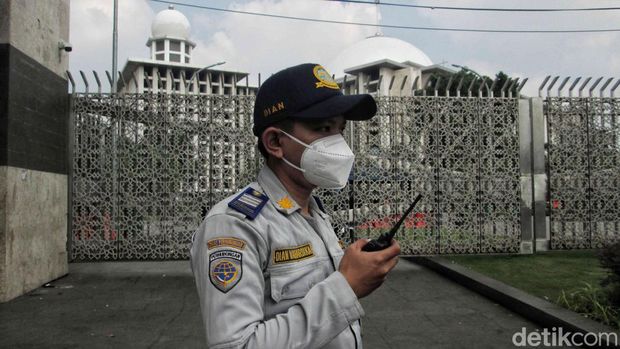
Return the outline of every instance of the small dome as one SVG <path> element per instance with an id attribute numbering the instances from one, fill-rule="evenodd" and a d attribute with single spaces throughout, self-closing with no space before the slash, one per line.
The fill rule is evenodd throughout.
<path id="1" fill-rule="evenodd" d="M 152 23 L 151 30 L 153 39 L 168 37 L 176 38 L 185 40 L 189 40 L 190 24 L 187 18 L 180 12 L 174 9 L 174 8 L 171 4 L 169 8 L 158 13 Z"/>
<path id="2" fill-rule="evenodd" d="M 408 61 L 415 63 L 422 66 L 429 66 L 433 64 L 430 58 L 422 51 L 413 45 L 405 41 L 395 38 L 383 36 L 372 36 L 358 42 L 346 48 L 334 59 L 330 65 L 325 67 L 338 78 L 344 76 L 344 70 L 350 68 L 366 64 L 385 59 L 389 59 L 401 63 Z"/>

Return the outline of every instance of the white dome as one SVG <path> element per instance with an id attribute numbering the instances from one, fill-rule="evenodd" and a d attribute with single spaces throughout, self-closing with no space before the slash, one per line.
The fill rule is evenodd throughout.
<path id="1" fill-rule="evenodd" d="M 326 66 L 327 70 L 339 77 L 344 76 L 344 70 L 350 68 L 366 64 L 385 59 L 389 59 L 396 62 L 401 63 L 408 61 L 415 63 L 422 66 L 429 66 L 433 64 L 430 58 L 422 51 L 413 45 L 405 41 L 395 38 L 383 36 L 372 36 L 356 43 L 346 48 L 333 60 L 329 66 Z"/>
<path id="2" fill-rule="evenodd" d="M 187 18 L 180 12 L 174 9 L 174 8 L 171 4 L 169 8 L 158 13 L 152 23 L 151 30 L 153 39 L 168 37 L 189 40 L 190 24 Z"/>

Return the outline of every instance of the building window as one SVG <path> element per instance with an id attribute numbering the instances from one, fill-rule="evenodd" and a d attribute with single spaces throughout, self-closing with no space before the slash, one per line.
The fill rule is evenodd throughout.
<path id="1" fill-rule="evenodd" d="M 162 41 L 157 41 L 156 44 L 156 51 L 164 51 L 165 47 L 164 49 L 164 42 Z"/>
<path id="2" fill-rule="evenodd" d="M 189 57 L 185 57 L 185 63 L 190 63 L 190 61 Z"/>
<path id="3" fill-rule="evenodd" d="M 162 62 L 165 58 L 164 59 L 164 55 L 163 53 L 161 54 L 156 54 L 155 58 L 157 59 L 155 60 L 162 60 Z"/>
<path id="4" fill-rule="evenodd" d="M 190 51 L 190 45 L 186 44 L 185 47 L 185 53 L 189 55 Z"/>
<path id="5" fill-rule="evenodd" d="M 180 42 L 178 41 L 170 41 L 170 49 L 171 51 L 180 52 L 181 50 L 180 46 Z"/>
<path id="6" fill-rule="evenodd" d="M 179 54 L 170 54 L 170 61 L 173 62 L 181 62 L 181 58 Z"/>

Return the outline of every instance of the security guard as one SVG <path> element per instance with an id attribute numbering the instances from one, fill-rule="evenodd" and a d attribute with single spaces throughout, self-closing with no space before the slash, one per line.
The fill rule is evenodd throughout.
<path id="1" fill-rule="evenodd" d="M 208 347 L 216 348 L 362 348 L 360 320 L 364 312 L 358 300 L 380 286 L 389 271 L 396 265 L 400 248 L 395 240 L 388 249 L 376 252 L 364 252 L 360 249 L 369 241 L 361 238 L 344 251 L 318 198 L 310 195 L 315 187 L 338 189 L 345 186 L 355 158 L 342 135 L 347 120 L 367 120 L 376 114 L 376 104 L 370 95 L 344 95 L 329 73 L 319 64 L 302 64 L 278 72 L 265 81 L 259 90 L 255 101 L 253 133 L 258 137 L 258 147 L 267 160 L 255 182 L 214 206 L 194 234 L 191 252 L 191 263 L 200 300 Z"/>

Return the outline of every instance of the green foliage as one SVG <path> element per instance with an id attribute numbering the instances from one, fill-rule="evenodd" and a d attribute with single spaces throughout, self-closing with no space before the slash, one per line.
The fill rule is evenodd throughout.
<path id="1" fill-rule="evenodd" d="M 620 328 L 620 315 L 617 309 L 608 303 L 605 293 L 602 289 L 593 286 L 587 282 L 583 282 L 584 286 L 568 291 L 562 290 L 560 295 L 556 301 L 557 304 L 571 310 L 582 314 L 587 317 L 611 326 Z"/>
<path id="2" fill-rule="evenodd" d="M 477 96 L 481 84 L 486 84 L 482 88 L 483 96 L 488 96 L 488 90 L 493 86 L 493 90 L 494 96 L 501 96 L 501 89 L 509 78 L 506 74 L 501 71 L 493 78 L 487 76 L 483 76 L 484 82 L 474 73 L 470 70 L 462 69 L 455 74 L 451 74 L 447 72 L 435 73 L 431 85 L 426 90 L 427 95 L 434 95 L 434 90 L 437 89 L 440 91 L 440 95 L 444 95 L 451 76 L 452 76 L 452 82 L 450 86 L 450 96 L 456 96 L 458 86 L 460 81 L 462 80 L 460 91 L 461 96 L 468 96 L 468 91 L 471 85 L 472 96 Z M 435 86 L 437 78 L 441 77 L 441 79 L 438 86 Z M 494 87 L 493 83 L 496 78 L 498 80 Z"/>

